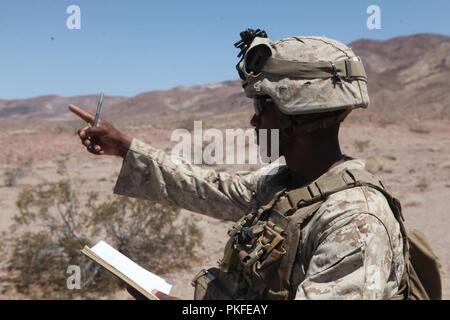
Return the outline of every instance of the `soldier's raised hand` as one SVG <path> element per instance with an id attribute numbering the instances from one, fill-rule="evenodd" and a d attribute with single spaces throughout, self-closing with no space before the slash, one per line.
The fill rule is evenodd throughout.
<path id="1" fill-rule="evenodd" d="M 69 110 L 88 123 L 87 125 L 77 131 L 82 143 L 87 149 L 91 153 L 98 155 L 113 155 L 123 157 L 125 157 L 128 150 L 131 144 L 132 138 L 121 132 L 108 122 L 100 118 L 96 127 L 92 127 L 95 116 L 89 112 L 79 107 L 70 104 Z"/>

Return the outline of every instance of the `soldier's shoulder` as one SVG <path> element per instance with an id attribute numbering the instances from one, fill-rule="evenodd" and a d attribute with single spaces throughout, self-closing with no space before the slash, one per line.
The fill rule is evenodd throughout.
<path id="1" fill-rule="evenodd" d="M 389 234 L 397 233 L 398 227 L 398 223 L 386 197 L 378 190 L 369 186 L 360 186 L 339 191 L 332 194 L 325 200 L 318 210 L 313 220 L 314 228 L 322 230 L 342 225 L 353 219 L 357 219 L 371 223 L 382 224 Z M 335 169 L 336 173 L 346 169 L 366 170 L 364 161 L 357 159 L 344 162 L 339 168 Z"/>
<path id="2" fill-rule="evenodd" d="M 321 221 L 322 224 L 327 225 L 337 219 L 341 219 L 359 214 L 369 214 L 375 217 L 385 224 L 395 218 L 386 198 L 380 191 L 368 186 L 361 186 L 339 191 L 329 196 L 320 207 L 317 212 L 317 219 Z"/>
<path id="3" fill-rule="evenodd" d="M 329 197 L 321 206 L 305 227 L 302 238 L 304 252 L 307 262 L 314 255 L 321 253 L 324 257 L 324 261 L 337 261 L 346 256 L 359 251 L 370 242 L 381 244 L 379 250 L 394 252 L 401 251 L 396 249 L 401 243 L 397 240 L 393 245 L 389 239 L 393 238 L 397 239 L 399 235 L 398 224 L 386 200 L 382 194 L 378 194 L 367 187 L 357 187 L 337 192 Z M 320 247 L 320 251 L 315 251 Z"/>

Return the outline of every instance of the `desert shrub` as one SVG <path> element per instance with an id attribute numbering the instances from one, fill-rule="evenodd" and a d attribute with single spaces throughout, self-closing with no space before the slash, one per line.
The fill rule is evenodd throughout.
<path id="1" fill-rule="evenodd" d="M 16 204 L 19 211 L 14 217 L 14 221 L 9 234 L 2 235 L 6 260 L 6 267 L 12 286 L 20 293 L 32 298 L 56 299 L 79 298 L 102 298 L 110 296 L 123 285 L 119 280 L 82 254 L 80 250 L 86 245 L 92 246 L 100 240 L 104 240 L 143 267 L 155 273 L 163 275 L 169 271 L 187 266 L 195 256 L 195 248 L 201 239 L 201 234 L 194 221 L 188 221 L 180 217 L 180 210 L 170 205 L 116 196 L 101 201 L 97 192 L 82 194 L 83 181 L 68 178 L 64 168 L 57 170 L 62 176 L 60 182 L 40 185 L 25 189 L 19 194 Z M 81 271 L 81 288 L 73 290 L 67 289 L 68 265 L 78 265 Z"/>
<path id="2" fill-rule="evenodd" d="M 354 146 L 355 146 L 358 152 L 363 152 L 368 148 L 370 144 L 370 140 L 355 140 L 354 142 Z"/>
<path id="3" fill-rule="evenodd" d="M 178 122 L 177 126 L 181 129 L 185 129 L 189 131 L 189 132 L 193 132 L 194 128 L 194 123 L 197 119 L 192 115 L 187 115 L 189 116 L 182 117 Z"/>
<path id="4" fill-rule="evenodd" d="M 422 192 L 428 189 L 429 187 L 429 183 L 425 179 L 420 181 L 416 184 L 416 187 Z"/>
<path id="5" fill-rule="evenodd" d="M 26 160 L 20 158 L 13 160 L 12 154 L 8 154 L 6 158 L 6 164 L 5 162 L 3 177 L 5 187 L 12 187 L 17 185 L 19 179 L 22 179 L 26 174 L 30 172 L 32 165 L 32 159 L 30 158 Z"/>
<path id="6" fill-rule="evenodd" d="M 391 125 L 395 124 L 395 120 L 389 115 L 380 115 L 378 121 L 379 126 L 383 128 L 385 128 Z"/>
<path id="7" fill-rule="evenodd" d="M 52 126 L 50 124 L 47 128 L 49 131 L 55 134 L 62 134 L 67 133 L 72 134 L 77 132 L 80 126 L 80 125 L 79 121 L 75 120 L 76 121 L 68 121 L 60 122 Z"/>
<path id="8" fill-rule="evenodd" d="M 423 125 L 418 122 L 414 122 L 409 125 L 409 131 L 414 133 L 423 134 L 428 134 L 430 133 L 430 129 L 427 128 Z"/>

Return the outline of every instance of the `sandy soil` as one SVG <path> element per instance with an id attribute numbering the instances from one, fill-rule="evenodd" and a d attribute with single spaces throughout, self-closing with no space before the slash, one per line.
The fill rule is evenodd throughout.
<path id="1" fill-rule="evenodd" d="M 397 125 L 364 124 L 355 122 L 344 125 L 341 133 L 342 147 L 345 154 L 366 159 L 370 169 L 375 172 L 402 202 L 406 219 L 409 225 L 420 229 L 425 233 L 441 260 L 442 270 L 444 298 L 450 299 L 450 253 L 448 249 L 450 245 L 450 218 L 448 208 L 450 204 L 450 126 L 443 122 L 416 123 Z M 16 126 L 0 125 L 0 177 L 1 179 L 8 159 L 32 159 L 32 169 L 15 187 L 6 187 L 0 179 L 0 231 L 7 231 L 13 216 L 17 211 L 15 203 L 18 194 L 23 188 L 47 181 L 57 180 L 56 161 L 67 156 L 71 175 L 85 179 L 87 183 L 84 188 L 98 191 L 105 195 L 111 194 L 116 178 L 121 166 L 121 160 L 117 158 L 99 157 L 91 155 L 84 151 L 74 133 L 77 124 L 69 124 L 62 126 L 40 125 L 18 130 Z M 187 269 L 169 273 L 164 276 L 174 283 L 173 294 L 183 298 L 191 298 L 193 293 L 190 281 L 202 266 L 214 265 L 221 255 L 226 239 L 226 231 L 230 223 L 202 216 L 199 225 L 204 233 L 204 244 L 200 255 Z M 120 126 L 132 135 L 156 146 L 169 150 L 171 129 L 176 128 L 176 122 L 161 121 L 156 125 L 149 125 L 123 122 Z M 17 298 L 26 298 L 18 295 L 0 283 L 0 298 L 6 299 Z M 128 293 L 118 291 L 113 297 L 119 299 L 129 299 Z M 241 169 L 234 167 L 228 167 L 231 171 Z M 193 213 L 183 211 L 183 214 L 194 215 Z M 1 278 L 6 279 L 8 275 L 3 273 Z"/>

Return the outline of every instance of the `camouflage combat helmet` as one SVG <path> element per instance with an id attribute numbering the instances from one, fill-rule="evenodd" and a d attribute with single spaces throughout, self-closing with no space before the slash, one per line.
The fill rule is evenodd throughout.
<path id="1" fill-rule="evenodd" d="M 269 39 L 264 31 L 248 29 L 240 34 L 242 39 L 234 45 L 242 50 L 238 56 L 243 56 L 237 66 L 246 96 L 250 98 L 256 98 L 260 96 L 268 96 L 273 99 L 276 105 L 283 114 L 291 116 L 320 113 L 330 111 L 343 110 L 340 114 L 338 121 L 342 121 L 352 109 L 368 106 L 369 100 L 367 89 L 367 77 L 361 59 L 355 55 L 351 49 L 338 41 L 323 37 L 305 36 L 290 37 L 274 42 Z"/>

